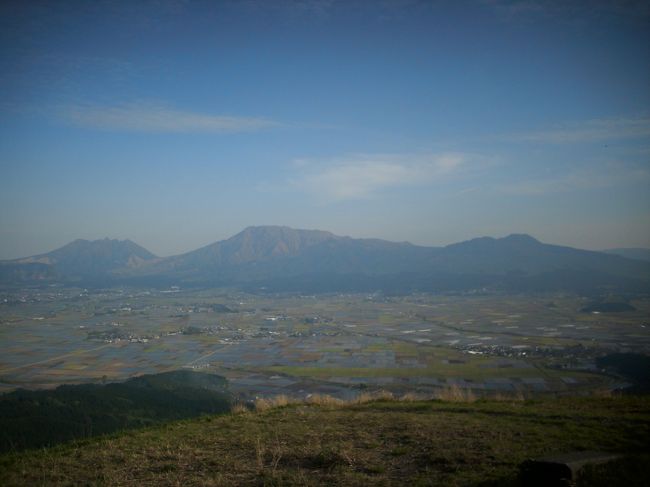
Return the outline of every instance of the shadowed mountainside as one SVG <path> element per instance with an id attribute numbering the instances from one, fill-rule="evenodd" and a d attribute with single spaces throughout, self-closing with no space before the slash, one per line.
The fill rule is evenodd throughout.
<path id="1" fill-rule="evenodd" d="M 630 259 L 634 259 L 646 261 L 650 261 L 650 249 L 644 248 L 617 248 L 613 249 L 610 249 L 602 251 L 609 254 L 618 255 Z"/>

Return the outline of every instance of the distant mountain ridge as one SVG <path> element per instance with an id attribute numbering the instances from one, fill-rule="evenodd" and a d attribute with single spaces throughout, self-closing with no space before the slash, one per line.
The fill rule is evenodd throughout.
<path id="1" fill-rule="evenodd" d="M 284 257 L 295 256 L 307 248 L 329 240 L 337 240 L 342 238 L 328 232 L 316 230 L 295 230 L 288 227 L 273 226 L 249 227 L 229 239 L 211 244 L 190 252 L 165 259 L 157 264 L 162 268 L 169 268 L 179 270 L 198 266 L 209 269 L 226 268 L 271 260 Z"/>
<path id="2" fill-rule="evenodd" d="M 16 266 L 38 264 L 48 266 L 50 274 L 62 277 L 86 277 L 106 274 L 118 269 L 136 267 L 149 260 L 156 259 L 155 255 L 142 247 L 129 240 L 105 239 L 90 241 L 82 239 L 78 239 L 50 252 L 29 257 L 7 261 L 2 263 Z"/>
<path id="3" fill-rule="evenodd" d="M 328 291 L 385 290 L 393 292 L 462 290 L 473 289 L 531 290 L 535 291 L 595 289 L 650 290 L 650 263 L 609 254 L 542 243 L 528 235 L 516 234 L 501 238 L 483 237 L 441 247 L 427 247 L 375 239 L 358 239 L 340 236 L 322 230 L 300 230 L 278 226 L 247 227 L 232 237 L 180 255 L 160 258 L 131 241 L 104 240 L 92 241 L 77 240 L 50 253 L 0 263 L 0 278 L 3 282 L 64 280 L 68 279 L 102 280 L 104 284 L 119 283 L 153 285 L 178 284 L 194 286 L 223 285 L 258 290 L 313 292 Z"/>
<path id="4" fill-rule="evenodd" d="M 132 271 L 124 271 L 123 275 L 145 275 L 170 273 L 187 278 L 203 278 L 207 276 L 238 281 L 253 278 L 266 278 L 279 273 L 285 276 L 330 272 L 340 273 L 363 272 L 371 274 L 381 273 L 386 269 L 393 271 L 416 270 L 422 259 L 417 259 L 409 265 L 406 261 L 413 261 L 413 254 L 428 256 L 433 248 L 419 247 L 406 243 L 397 243 L 376 239 L 356 239 L 338 236 L 328 232 L 317 230 L 298 230 L 287 227 L 273 226 L 262 226 L 247 228 L 229 239 L 215 243 L 187 253 L 152 262 Z"/>
<path id="5" fill-rule="evenodd" d="M 630 259 L 635 259 L 639 260 L 650 261 L 650 249 L 646 248 L 615 248 L 602 251 L 609 254 L 618 255 Z"/>

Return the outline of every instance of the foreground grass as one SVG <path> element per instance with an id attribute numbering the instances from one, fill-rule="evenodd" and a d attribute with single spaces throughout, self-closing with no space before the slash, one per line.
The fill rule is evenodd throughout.
<path id="1" fill-rule="evenodd" d="M 176 422 L 163 426 L 44 449 L 0 456 L 0 485 L 95 485 L 323 485 L 515 485 L 518 464 L 528 457 L 579 450 L 615 451 L 645 460 L 650 458 L 650 400 L 646 398 L 566 398 L 543 401 L 495 401 L 459 402 L 382 400 L 358 404 L 294 404 L 257 411 Z M 636 471 L 632 477 L 642 483 L 649 473 Z"/>

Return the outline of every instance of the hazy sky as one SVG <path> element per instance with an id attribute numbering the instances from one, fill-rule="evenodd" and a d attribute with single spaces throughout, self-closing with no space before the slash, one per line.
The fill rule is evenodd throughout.
<path id="1" fill-rule="evenodd" d="M 76 238 L 129 238 L 160 255 L 179 253 L 228 237 L 250 225 L 277 224 L 440 246 L 481 235 L 529 233 L 543 241 L 594 249 L 650 244 L 650 3 L 646 1 L 497 0 L 451 1 L 384 0 L 114 1 L 17 1 L 0 2 L 0 258 L 13 258 L 51 250 Z"/>

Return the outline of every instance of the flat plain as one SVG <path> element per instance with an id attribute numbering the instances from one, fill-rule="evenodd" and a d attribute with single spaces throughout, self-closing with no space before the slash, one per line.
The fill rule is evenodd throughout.
<path id="1" fill-rule="evenodd" d="M 517 394 L 532 395 L 585 394 L 619 388 L 625 379 L 597 369 L 594 358 L 614 352 L 650 353 L 650 299 L 628 298 L 635 310 L 613 313 L 583 312 L 590 299 L 569 295 L 510 296 L 502 295 L 429 295 L 387 296 L 375 294 L 287 295 L 249 294 L 223 289 L 183 290 L 124 289 L 94 290 L 54 287 L 5 292 L 0 297 L 0 390 L 7 391 L 17 388 L 48 388 L 67 383 L 119 381 L 137 375 L 185 368 L 223 375 L 230 380 L 230 390 L 244 399 L 281 394 L 301 398 L 317 393 L 350 399 L 364 390 L 384 389 L 399 394 L 413 392 L 425 395 L 450 387 L 465 389 L 479 395 Z"/>

